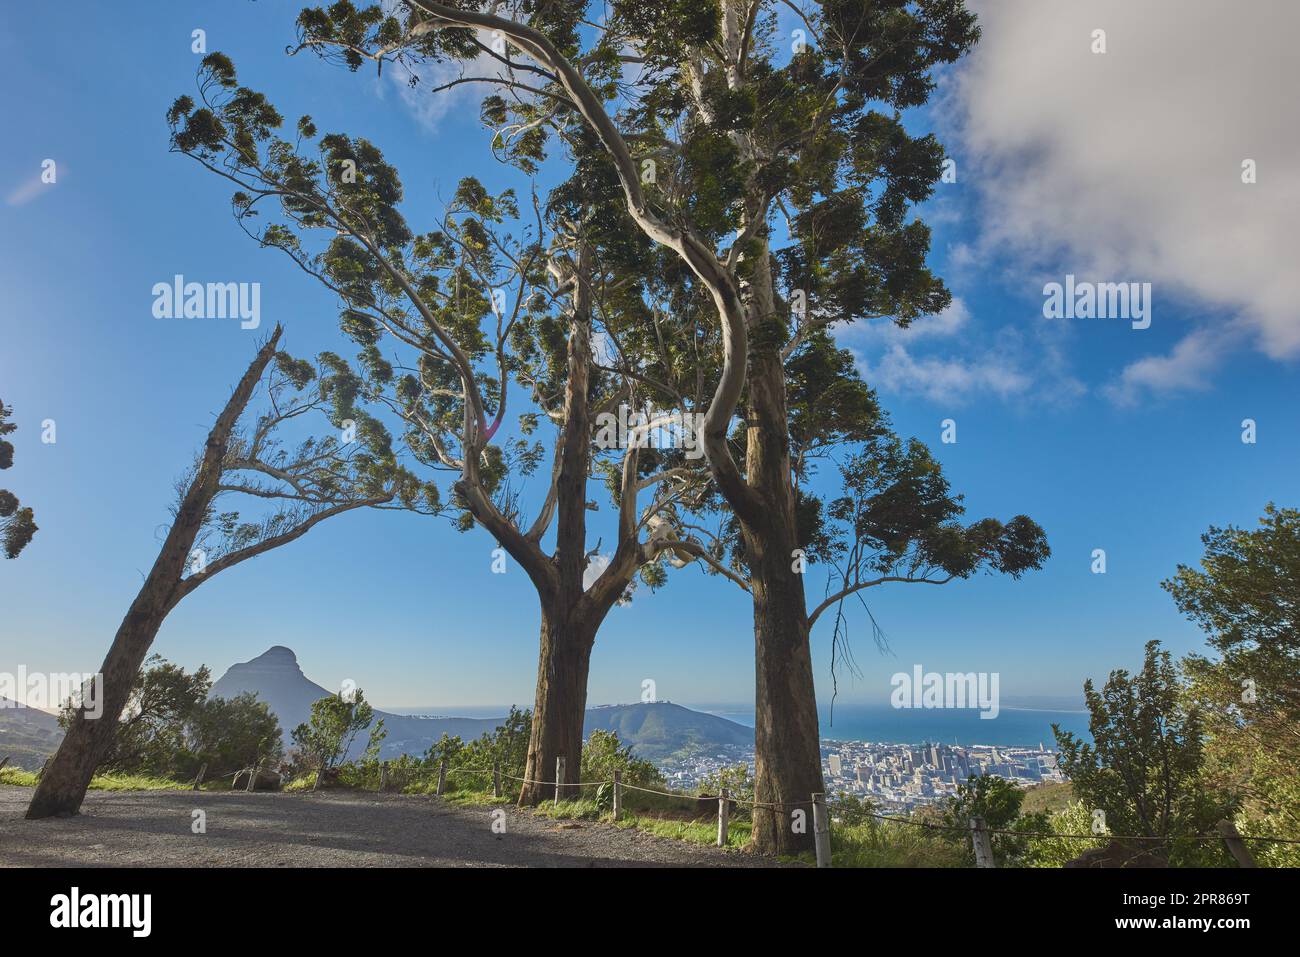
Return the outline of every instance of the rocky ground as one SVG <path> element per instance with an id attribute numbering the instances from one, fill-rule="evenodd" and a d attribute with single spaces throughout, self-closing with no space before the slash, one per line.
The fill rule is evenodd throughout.
<path id="1" fill-rule="evenodd" d="M 334 791 L 299 794 L 226 792 L 89 792 L 80 816 L 29 823 L 22 816 L 33 791 L 25 787 L 0 786 L 0 867 L 99 866 L 304 867 L 338 866 L 357 867 L 774 867 L 774 861 L 741 851 L 706 847 L 603 824 L 554 820 L 505 807 L 505 834 L 493 833 L 489 807 L 457 807 L 431 797 Z M 192 833 L 195 809 L 206 813 L 206 834 Z"/>

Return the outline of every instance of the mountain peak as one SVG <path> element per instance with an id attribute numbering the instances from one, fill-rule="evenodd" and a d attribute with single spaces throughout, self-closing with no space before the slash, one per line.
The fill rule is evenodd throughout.
<path id="1" fill-rule="evenodd" d="M 275 645 L 247 663 L 256 662 L 270 664 L 281 664 L 297 666 L 296 654 L 288 647 L 280 645 Z"/>

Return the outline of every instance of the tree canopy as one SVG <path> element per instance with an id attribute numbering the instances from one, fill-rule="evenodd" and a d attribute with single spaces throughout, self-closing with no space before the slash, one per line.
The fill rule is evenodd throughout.
<path id="1" fill-rule="evenodd" d="M 15 494 L 5 489 L 0 489 L 0 545 L 7 559 L 15 559 L 30 542 L 38 529 L 34 519 L 34 510 L 29 507 L 23 507 Z M 12 467 L 14 460 L 14 445 L 3 437 L 17 430 L 17 424 L 9 420 L 13 413 L 12 407 L 7 407 L 0 400 L 0 470 Z"/>

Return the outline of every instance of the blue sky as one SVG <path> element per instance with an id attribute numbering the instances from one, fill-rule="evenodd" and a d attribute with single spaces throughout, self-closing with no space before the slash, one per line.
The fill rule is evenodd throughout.
<path id="1" fill-rule="evenodd" d="M 974 517 L 1029 514 L 1047 530 L 1054 555 L 1045 569 L 1018 582 L 983 577 L 938 589 L 902 586 L 866 593 L 897 657 L 877 655 L 862 611 L 851 612 L 862 679 L 841 685 L 841 700 L 884 704 L 895 670 L 999 671 L 1003 697 L 1076 695 L 1084 678 L 1138 663 L 1143 642 L 1158 637 L 1177 653 L 1201 648 L 1202 635 L 1179 616 L 1157 582 L 1200 554 L 1199 535 L 1211 524 L 1253 524 L 1268 500 L 1295 506 L 1298 451 L 1294 316 L 1277 290 L 1233 281 L 1260 265 L 1241 240 L 1254 220 L 1296 199 L 1265 180 L 1215 199 L 1238 221 L 1222 223 L 1223 280 L 1175 242 L 1188 225 L 1175 213 L 1203 199 L 1194 182 L 1175 182 L 1164 206 L 1142 206 L 1134 240 L 1119 226 L 1130 194 L 1157 202 L 1170 183 L 1095 185 L 1106 165 L 1083 169 L 1027 101 L 1023 143 L 1012 132 L 993 143 L 970 128 L 1001 81 L 987 58 L 946 77 L 939 107 L 915 120 L 940 129 L 958 161 L 958 183 L 943 185 L 924 213 L 935 226 L 934 263 L 960 302 L 929 332 L 844 331 L 900 432 L 929 442 Z M 168 149 L 164 112 L 175 96 L 195 89 L 191 30 L 206 29 L 208 49 L 230 53 L 245 83 L 267 91 L 285 114 L 372 138 L 402 173 L 414 226 L 469 173 L 498 186 L 513 180 L 484 156 L 485 135 L 467 98 L 432 112 L 393 81 L 287 56 L 294 4 L 176 2 L 149 6 L 85 4 L 77 16 L 43 5 L 0 13 L 0 50 L 8 80 L 0 89 L 6 136 L 0 151 L 1 398 L 16 409 L 16 464 L 0 481 L 35 509 L 40 532 L 19 560 L 0 563 L 0 670 L 94 671 L 154 555 L 175 484 L 270 322 L 281 321 L 294 354 L 351 350 L 336 332 L 335 302 L 282 256 L 255 248 L 229 218 L 229 186 Z M 279 643 L 295 648 L 308 675 L 328 687 L 351 677 L 381 706 L 444 706 L 531 702 L 536 660 L 537 603 L 523 573 L 489 574 L 491 539 L 415 515 L 355 513 L 324 524 L 299 542 L 221 575 L 185 600 L 165 623 L 154 650 L 184 665 L 224 668 Z M 637 700 L 643 678 L 654 678 L 660 697 L 687 703 L 753 700 L 750 601 L 732 585 L 690 569 L 611 614 L 596 644 L 588 695 L 591 703 Z M 1041 284 L 1070 272 L 1084 278 L 1154 282 L 1154 322 L 1141 332 L 1117 320 L 1044 320 Z M 249 333 L 231 322 L 154 320 L 150 287 L 179 273 L 193 280 L 261 282 L 263 330 Z M 819 692 L 829 697 L 829 618 L 813 634 Z M 996 51 L 1017 26 L 993 17 L 984 45 Z M 1276 112 L 1239 151 L 1264 151 Z M 58 183 L 37 183 L 44 158 L 57 160 Z M 1092 549 L 1106 549 L 1108 574 L 1090 573 Z M 943 419 L 957 421 L 957 444 L 938 442 Z M 1242 419 L 1258 421 L 1258 443 L 1241 443 Z M 1017 183 L 1047 200 L 1018 208 Z M 56 420 L 57 443 L 40 443 L 42 420 Z"/>

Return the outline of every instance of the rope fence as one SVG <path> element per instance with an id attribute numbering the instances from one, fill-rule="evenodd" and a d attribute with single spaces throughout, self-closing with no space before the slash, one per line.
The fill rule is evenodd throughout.
<path id="1" fill-rule="evenodd" d="M 1107 832 L 1080 834 L 989 828 L 982 817 L 973 816 L 966 826 L 938 823 L 862 810 L 864 815 L 877 820 L 936 831 L 959 833 L 970 832 L 978 867 L 996 867 L 991 844 L 993 834 L 1028 839 L 1043 839 L 1167 843 L 1171 841 L 1211 842 L 1223 841 L 1240 867 L 1257 867 L 1245 841 L 1286 845 L 1300 845 L 1300 839 L 1241 835 L 1230 821 L 1219 821 L 1217 835 L 1196 835 L 1172 838 L 1147 835 L 1120 835 Z M 446 759 L 437 768 L 437 796 L 443 796 L 448 775 L 492 775 L 494 797 L 502 798 L 502 780 L 554 789 L 554 803 L 557 807 L 566 795 L 588 788 L 612 786 L 613 819 L 621 817 L 623 791 L 627 790 L 698 803 L 716 800 L 711 796 L 701 796 L 625 783 L 617 769 L 612 780 L 565 782 L 565 757 L 557 757 L 555 780 L 532 779 L 503 772 L 498 761 L 490 768 L 448 768 Z M 813 794 L 808 801 L 782 802 L 765 802 L 731 796 L 728 788 L 722 787 L 718 796 L 718 821 L 717 846 L 727 846 L 731 804 L 773 811 L 812 808 L 814 841 L 818 867 L 831 866 L 829 834 L 831 818 L 824 793 Z M 388 761 L 381 763 L 380 790 L 386 790 L 390 775 Z M 422 777 L 432 775 L 433 769 L 403 768 L 403 777 L 414 771 Z"/>

